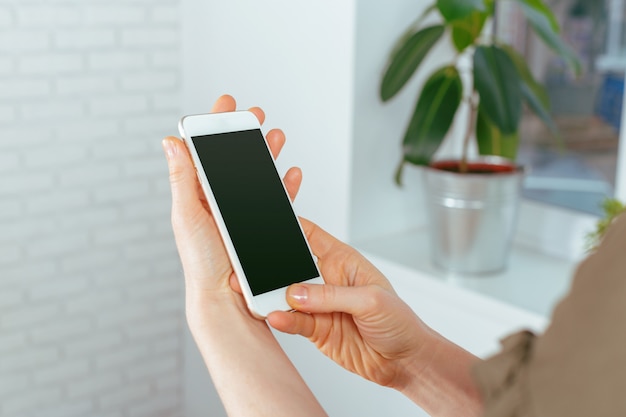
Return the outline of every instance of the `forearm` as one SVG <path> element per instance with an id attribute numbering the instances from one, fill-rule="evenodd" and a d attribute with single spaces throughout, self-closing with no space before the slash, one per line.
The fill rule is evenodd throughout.
<path id="1" fill-rule="evenodd" d="M 397 388 L 405 395 L 434 417 L 479 417 L 483 410 L 482 398 L 477 385 L 471 375 L 471 368 L 480 359 L 436 333 L 429 334 L 429 340 L 421 358 L 407 365 L 406 371 L 410 376 L 405 385 Z"/>
<path id="2" fill-rule="evenodd" d="M 326 415 L 313 395 L 264 322 L 250 318 L 244 304 L 239 300 L 195 296 L 187 298 L 187 317 L 190 328 L 225 408 L 229 416 L 322 416 Z"/>

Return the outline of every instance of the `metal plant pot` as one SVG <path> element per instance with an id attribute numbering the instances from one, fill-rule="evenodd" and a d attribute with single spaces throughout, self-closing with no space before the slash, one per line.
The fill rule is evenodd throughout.
<path id="1" fill-rule="evenodd" d="M 444 170 L 458 164 L 458 161 L 439 161 L 424 170 L 425 196 L 430 218 L 432 259 L 437 266 L 449 271 L 466 274 L 479 274 L 494 273 L 505 269 L 516 224 L 522 184 L 524 174 L 522 169 L 514 165 L 507 159 L 496 157 L 484 157 L 469 162 L 474 171 L 485 171 L 478 173 L 467 173 L 461 174 Z"/>

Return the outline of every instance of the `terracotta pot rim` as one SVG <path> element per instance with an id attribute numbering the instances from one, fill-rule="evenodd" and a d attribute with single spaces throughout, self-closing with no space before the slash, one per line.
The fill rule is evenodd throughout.
<path id="1" fill-rule="evenodd" d="M 446 165 L 454 167 L 458 167 L 461 161 L 460 159 L 455 159 L 449 158 L 432 161 L 426 168 L 436 171 L 465 176 L 470 175 L 489 176 L 510 175 L 519 174 L 524 172 L 524 167 L 506 158 L 494 156 L 486 156 L 469 159 L 467 162 L 469 166 L 478 165 L 485 169 L 478 172 L 471 172 L 463 173 L 457 172 L 451 169 L 446 169 L 441 167 L 442 165 Z M 488 167 L 493 167 L 495 168 L 492 172 Z"/>

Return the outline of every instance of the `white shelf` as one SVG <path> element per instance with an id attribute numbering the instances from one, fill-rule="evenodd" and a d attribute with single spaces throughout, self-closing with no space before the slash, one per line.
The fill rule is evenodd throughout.
<path id="1" fill-rule="evenodd" d="M 430 256 L 428 232 L 424 230 L 416 230 L 404 233 L 356 242 L 352 242 L 364 255 L 382 259 L 413 270 L 421 275 L 442 283 L 474 292 L 506 304 L 548 318 L 557 301 L 566 294 L 576 266 L 573 262 L 555 258 L 518 244 L 513 246 L 507 270 L 501 273 L 482 276 L 465 276 L 446 272 L 433 265 Z"/>

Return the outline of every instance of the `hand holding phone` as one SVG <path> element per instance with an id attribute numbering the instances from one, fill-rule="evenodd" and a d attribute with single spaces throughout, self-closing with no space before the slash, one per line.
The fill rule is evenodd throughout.
<path id="1" fill-rule="evenodd" d="M 179 129 L 192 158 L 200 181 L 249 309 L 257 318 L 265 318 L 271 311 L 291 309 L 285 299 L 286 287 L 297 282 L 324 283 L 285 188 L 276 169 L 271 153 L 260 129 L 260 125 L 253 113 L 244 111 L 187 116 L 180 120 Z"/>

